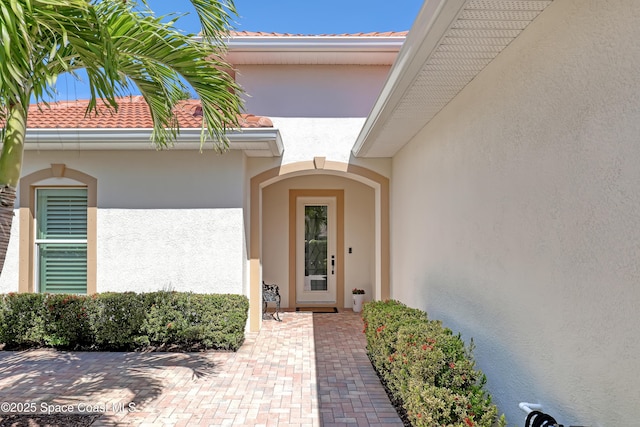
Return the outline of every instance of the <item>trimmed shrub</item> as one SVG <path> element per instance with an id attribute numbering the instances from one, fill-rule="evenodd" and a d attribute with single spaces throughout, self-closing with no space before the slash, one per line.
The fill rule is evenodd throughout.
<path id="1" fill-rule="evenodd" d="M 141 328 L 146 316 L 147 308 L 146 300 L 143 295 L 132 292 L 118 293 L 111 292 L 93 295 L 87 299 L 91 300 L 90 309 L 90 322 L 95 345 L 99 348 L 109 350 L 126 350 L 133 349 L 138 346 L 147 344 L 142 337 Z"/>
<path id="2" fill-rule="evenodd" d="M 396 343 L 398 336 L 398 330 L 401 326 L 413 323 L 423 325 L 427 320 L 427 314 L 422 311 L 410 308 L 394 300 L 364 304 L 362 315 L 365 325 L 364 329 L 368 343 L 367 348 L 370 359 L 384 380 L 393 389 L 394 385 L 390 380 L 391 365 L 393 361 L 393 355 L 396 351 Z"/>
<path id="3" fill-rule="evenodd" d="M 429 320 L 425 312 L 407 307 L 396 301 L 366 303 L 362 312 L 367 340 L 367 350 L 370 358 L 392 398 L 402 408 L 412 425 L 430 427 L 436 425 L 460 427 L 482 426 L 489 427 L 496 423 L 497 409 L 484 389 L 486 378 L 475 366 L 472 355 L 473 343 L 466 347 L 459 334 L 455 336 L 450 329 L 443 327 L 440 321 Z M 505 423 L 502 416 L 500 422 Z"/>
<path id="4" fill-rule="evenodd" d="M 44 331 L 43 340 L 45 345 L 54 347 L 65 348 L 77 348 L 91 344 L 90 326 L 87 309 L 87 298 L 84 296 L 65 294 L 45 294 L 43 300 L 44 308 L 42 311 L 43 315 Z"/>
<path id="5" fill-rule="evenodd" d="M 44 312 L 43 314 L 45 294 L 26 294 L 10 293 L 2 296 L 0 308 L 0 342 L 5 343 L 7 347 L 11 348 L 16 347 L 35 347 L 44 345 Z"/>
<path id="6" fill-rule="evenodd" d="M 61 294 L 45 294 L 29 293 L 0 295 L 0 343 L 4 343 L 7 348 L 23 348 L 49 346 L 57 348 L 108 350 L 144 350 L 150 345 L 174 350 L 197 349 L 212 349 L 237 350 L 244 341 L 244 331 L 248 315 L 249 302 L 245 296 L 238 295 L 198 294 L 162 291 L 147 294 L 125 293 L 106 293 L 89 296 Z"/>
<path id="7" fill-rule="evenodd" d="M 151 345 L 165 345 L 171 343 L 188 346 L 199 345 L 205 348 L 212 348 L 230 350 L 237 350 L 244 340 L 244 328 L 246 323 L 248 311 L 248 301 L 246 297 L 238 295 L 207 295 L 187 293 L 167 292 L 162 291 L 147 295 L 147 301 L 151 304 L 148 314 L 142 327 L 143 332 Z"/>

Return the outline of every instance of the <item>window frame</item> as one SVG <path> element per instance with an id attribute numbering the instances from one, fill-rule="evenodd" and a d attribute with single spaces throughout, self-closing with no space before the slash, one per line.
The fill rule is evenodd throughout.
<path id="1" fill-rule="evenodd" d="M 19 269 L 18 292 L 37 292 L 35 263 L 37 254 L 35 249 L 36 225 L 35 209 L 36 201 L 36 189 L 46 187 L 87 187 L 87 279 L 86 294 L 93 294 L 97 293 L 97 178 L 77 170 L 67 168 L 65 164 L 51 164 L 50 168 L 39 170 L 21 178 L 19 186 L 19 210 L 18 214 L 19 222 Z M 55 185 L 55 181 L 50 178 L 64 178 L 68 180 L 73 180 L 73 183 Z"/>

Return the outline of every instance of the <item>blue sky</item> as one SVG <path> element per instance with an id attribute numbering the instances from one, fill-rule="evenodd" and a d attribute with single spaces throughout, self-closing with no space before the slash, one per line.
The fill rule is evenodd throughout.
<path id="1" fill-rule="evenodd" d="M 257 31 L 302 34 L 339 34 L 346 33 L 400 31 L 409 30 L 424 0 L 244 0 L 235 0 L 238 15 L 235 19 L 234 29 L 241 31 Z M 197 33 L 200 28 L 195 12 L 188 0 L 147 0 L 157 16 L 174 13 L 187 14 L 179 19 L 176 26 L 188 33 Z M 88 91 L 85 85 L 68 76 L 62 75 L 57 84 L 57 97 L 53 100 L 84 99 L 88 98 Z"/>
<path id="2" fill-rule="evenodd" d="M 237 15 L 235 29 L 239 30 L 307 34 L 346 33 L 380 31 L 398 31 L 409 30 L 424 0 L 256 0 L 235 0 Z M 193 12 L 189 0 L 149 0 L 149 4 L 157 14 L 162 15 L 172 12 Z M 188 31 L 196 32 L 199 26 L 194 12 L 180 20 L 178 26 Z"/>

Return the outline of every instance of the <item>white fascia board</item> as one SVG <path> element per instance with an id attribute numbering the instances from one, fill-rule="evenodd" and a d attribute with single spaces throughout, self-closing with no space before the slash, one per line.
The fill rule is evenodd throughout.
<path id="1" fill-rule="evenodd" d="M 227 58 L 233 65 L 246 64 L 283 63 L 290 64 L 320 64 L 325 63 L 329 64 L 342 63 L 349 64 L 352 60 L 356 63 L 391 64 L 404 42 L 405 36 L 385 37 L 361 36 L 245 36 L 230 38 L 227 44 Z M 350 54 L 359 54 L 351 58 Z M 336 55 L 343 55 L 339 60 Z"/>
<path id="2" fill-rule="evenodd" d="M 25 150 L 138 150 L 155 149 L 156 147 L 151 140 L 152 129 L 82 129 L 27 129 L 25 144 Z M 229 141 L 229 150 L 238 149 L 253 153 L 258 153 L 262 156 L 277 157 L 282 155 L 284 148 L 279 130 L 275 128 L 243 128 L 229 130 L 226 135 Z M 188 128 L 181 130 L 171 149 L 188 150 L 201 149 L 201 129 Z M 205 146 L 212 144 L 210 139 L 205 142 Z"/>
<path id="3" fill-rule="evenodd" d="M 423 5 L 392 68 L 385 84 L 352 148 L 352 153 L 357 157 L 364 157 L 390 117 L 407 90 L 420 72 L 424 64 L 436 48 L 446 32 L 464 7 L 468 0 L 426 0 Z"/>
<path id="4" fill-rule="evenodd" d="M 387 37 L 377 36 L 296 36 L 244 36 L 228 38 L 227 47 L 228 51 L 244 51 L 253 52 L 278 51 L 399 51 L 406 37 L 401 36 L 391 36 Z"/>

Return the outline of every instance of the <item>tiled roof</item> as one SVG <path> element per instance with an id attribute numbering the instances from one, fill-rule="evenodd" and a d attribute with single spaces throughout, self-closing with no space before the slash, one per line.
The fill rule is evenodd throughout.
<path id="1" fill-rule="evenodd" d="M 52 103 L 48 106 L 33 104 L 29 106 L 28 129 L 67 129 L 71 128 L 114 129 L 131 129 L 135 128 L 146 129 L 153 127 L 149 108 L 141 95 L 117 99 L 118 107 L 118 112 L 116 113 L 99 104 L 96 116 L 95 112 L 88 116 L 85 116 L 88 100 L 68 101 L 63 101 Z M 181 128 L 200 128 L 202 123 L 202 112 L 200 100 L 186 100 L 179 103 L 175 110 Z M 239 127 L 246 128 L 273 127 L 271 120 L 266 117 L 255 116 L 248 114 L 239 115 Z"/>
<path id="2" fill-rule="evenodd" d="M 394 31 L 386 32 L 351 33 L 337 34 L 294 34 L 286 33 L 264 32 L 240 31 L 230 31 L 230 37 L 406 37 L 409 31 L 392 32 Z"/>

